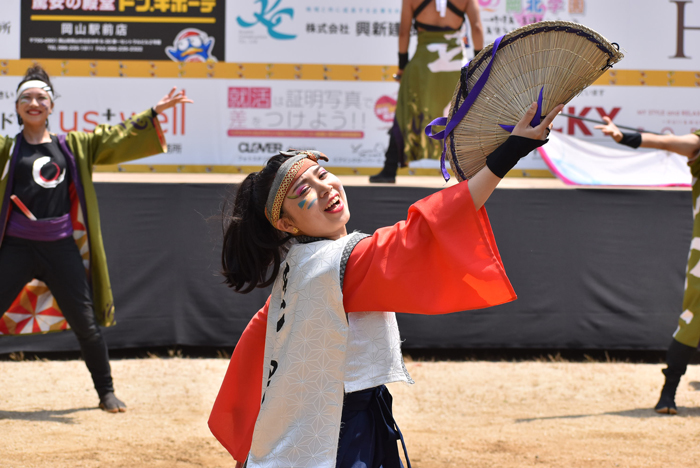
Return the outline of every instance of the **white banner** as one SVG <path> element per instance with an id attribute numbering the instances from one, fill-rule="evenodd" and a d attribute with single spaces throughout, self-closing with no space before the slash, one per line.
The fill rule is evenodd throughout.
<path id="1" fill-rule="evenodd" d="M 695 71 L 700 70 L 700 1 L 696 0 L 488 0 L 479 0 L 487 44 L 493 42 L 497 37 L 524 25 L 543 20 L 559 20 L 580 23 L 596 31 L 610 41 L 618 43 L 625 54 L 625 59 L 616 66 L 621 69 Z"/>
<path id="2" fill-rule="evenodd" d="M 0 8 L 0 60 L 17 59 L 20 57 L 20 3 L 12 0 L 2 0 L 0 4 L 3 8 Z"/>
<path id="3" fill-rule="evenodd" d="M 401 8 L 401 0 L 346 0 L 329 2 L 322 0 L 238 0 L 227 2 L 227 22 L 226 62 L 260 62 L 262 57 L 266 63 L 366 64 L 384 65 L 397 63 L 398 30 Z"/>
<path id="4" fill-rule="evenodd" d="M 546 161 L 553 173 L 568 185 L 654 186 L 691 186 L 691 175 L 687 165 L 688 159 L 677 154 L 659 150 L 641 152 L 622 146 L 613 149 L 604 147 L 581 139 L 555 133 L 550 136 L 550 142 L 537 150 Z"/>
<path id="5" fill-rule="evenodd" d="M 89 131 L 97 123 L 115 123 L 123 116 L 152 106 L 173 84 L 185 89 L 196 103 L 167 112 L 161 117 L 171 152 L 134 163 L 156 165 L 257 166 L 281 148 L 316 148 L 330 155 L 332 165 L 357 168 L 382 166 L 399 86 L 389 78 L 396 66 L 401 0 L 219 0 L 207 3 L 225 9 L 225 41 L 225 57 L 216 56 L 221 63 L 206 65 L 211 72 L 197 72 L 195 79 L 185 66 L 155 61 L 109 62 L 68 61 L 53 70 L 57 94 L 56 111 L 50 120 L 51 131 L 62 132 L 74 129 Z M 524 24 L 544 20 L 563 20 L 582 23 L 620 45 L 626 56 L 604 83 L 589 88 L 565 107 L 565 113 L 596 120 L 609 115 L 616 123 L 651 131 L 683 134 L 700 129 L 700 0 L 479 0 L 487 43 Z M 11 134 L 19 131 L 14 113 L 15 90 L 22 70 L 31 64 L 29 60 L 20 62 L 20 2 L 4 0 L 0 18 L 0 133 Z M 554 123 L 563 134 L 611 146 L 615 145 L 593 129 L 594 123 L 560 117 Z M 517 168 L 544 169 L 543 160 L 534 155 L 523 160 Z M 146 0 L 134 0 L 132 7 L 147 16 Z M 139 67 L 153 71 L 151 79 L 147 73 L 132 77 Z M 47 2 L 47 9 L 58 8 L 63 2 Z M 21 1 L 23 8 L 33 2 Z"/>
<path id="6" fill-rule="evenodd" d="M 392 123 L 396 99 L 396 85 L 392 83 L 370 82 L 342 82 L 278 81 L 273 88 L 267 80 L 247 80 L 243 82 L 228 81 L 226 101 L 228 106 L 222 115 L 227 124 L 225 134 L 227 152 L 241 165 L 259 165 L 269 157 L 270 150 L 278 151 L 289 148 L 304 149 L 319 149 L 331 158 L 330 166 L 369 167 L 382 165 L 388 138 L 387 133 Z"/>
<path id="7" fill-rule="evenodd" d="M 563 113 L 600 121 L 605 116 L 611 117 L 616 124 L 628 126 L 637 129 L 659 133 L 687 134 L 700 129 L 700 88 L 674 87 L 665 88 L 653 87 L 609 86 L 591 86 L 566 106 Z M 616 146 L 614 142 L 599 131 L 594 129 L 595 123 L 560 116 L 555 121 L 555 129 L 567 135 L 583 138 L 590 141 L 609 146 Z"/>
<path id="8" fill-rule="evenodd" d="M 224 122 L 217 115 L 217 102 L 225 92 L 224 83 L 220 81 L 173 79 L 144 79 L 53 77 L 52 81 L 57 95 L 53 113 L 49 119 L 49 130 L 56 133 L 66 133 L 70 131 L 92 131 L 97 124 L 117 124 L 131 115 L 145 110 L 153 106 L 174 86 L 184 89 L 196 104 L 180 105 L 166 111 L 159 117 L 169 148 L 169 153 L 137 161 L 142 164 L 217 164 L 228 165 L 235 164 L 232 158 L 224 153 L 224 140 L 212 137 L 216 131 L 225 132 Z M 20 130 L 14 114 L 14 92 L 18 82 L 18 77 L 0 77 L 0 130 L 2 134 L 13 135 Z M 6 94 L 11 95 L 9 99 L 1 99 Z"/>
<path id="9" fill-rule="evenodd" d="M 395 64 L 396 60 L 401 2 L 397 0 L 349 0 L 329 2 L 314 0 L 238 0 L 227 2 L 227 62 L 256 62 L 283 63 L 366 64 Z M 700 70 L 700 0 L 479 0 L 486 44 L 491 43 L 498 37 L 526 24 L 545 20 L 559 20 L 579 23 L 595 30 L 609 40 L 620 45 L 627 58 L 617 66 L 624 69 L 694 71 Z"/>
<path id="10" fill-rule="evenodd" d="M 330 156 L 332 166 L 370 167 L 382 164 L 395 104 L 395 84 L 371 82 L 343 83 L 336 82 L 282 81 L 273 84 L 266 80 L 157 79 L 135 78 L 128 80 L 130 87 L 124 87 L 122 78 L 87 78 L 57 77 L 52 80 L 58 96 L 54 111 L 49 120 L 51 131 L 62 133 L 73 131 L 91 131 L 99 123 L 116 123 L 154 105 L 173 85 L 182 88 L 195 103 L 177 106 L 159 117 L 169 146 L 169 153 L 134 162 L 140 164 L 259 166 L 277 152 L 289 148 L 322 150 Z M 20 130 L 14 115 L 14 90 L 18 81 L 16 77 L 0 77 L 0 131 L 4 134 L 14 134 Z M 98 82 L 99 90 L 93 87 Z"/>

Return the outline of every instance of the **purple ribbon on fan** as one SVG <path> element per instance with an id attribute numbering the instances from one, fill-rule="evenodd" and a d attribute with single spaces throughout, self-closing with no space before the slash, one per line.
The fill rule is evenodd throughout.
<path id="1" fill-rule="evenodd" d="M 473 88 L 459 108 L 453 115 L 452 119 L 448 121 L 447 117 L 439 117 L 428 124 L 425 128 L 425 134 L 429 137 L 436 140 L 443 140 L 443 150 L 441 155 L 440 166 L 443 177 L 447 182 L 450 178 L 449 174 L 446 169 L 446 147 L 447 137 L 461 121 L 466 115 L 485 85 L 490 75 L 491 67 L 494 62 L 495 56 L 504 35 L 494 41 L 491 60 L 482 74 L 477 81 Z M 532 127 L 538 125 L 541 121 L 541 111 L 544 86 L 540 91 L 538 101 L 538 108 L 535 116 L 531 122 Z M 432 126 L 446 126 L 442 131 L 435 133 L 432 132 Z M 513 132 L 514 126 L 498 124 L 505 130 L 509 132 Z M 467 63 L 466 68 L 471 63 Z"/>

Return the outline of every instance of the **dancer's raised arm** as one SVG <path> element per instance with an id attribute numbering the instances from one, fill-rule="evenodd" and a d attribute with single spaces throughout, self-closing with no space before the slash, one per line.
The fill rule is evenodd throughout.
<path id="1" fill-rule="evenodd" d="M 593 128 L 600 130 L 604 135 L 609 136 L 618 143 L 635 148 L 650 148 L 670 151 L 689 158 L 697 156 L 700 151 L 700 136 L 696 133 L 691 133 L 683 135 L 677 135 L 669 134 L 661 135 L 645 132 L 623 132 L 614 124 L 608 116 L 602 118 L 607 123 L 604 125 L 598 125 Z"/>
<path id="2" fill-rule="evenodd" d="M 476 210 L 481 208 L 505 175 L 517 164 L 520 159 L 536 148 L 546 143 L 552 121 L 563 108 L 563 103 L 557 106 L 535 127 L 531 127 L 530 123 L 537 110 L 537 103 L 533 103 L 515 127 L 510 137 L 492 153 L 487 157 L 486 166 L 469 181 L 469 187 Z"/>

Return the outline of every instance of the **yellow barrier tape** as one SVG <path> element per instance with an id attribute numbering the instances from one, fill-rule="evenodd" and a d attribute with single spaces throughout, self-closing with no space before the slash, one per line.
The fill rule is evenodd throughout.
<path id="1" fill-rule="evenodd" d="M 27 68 L 38 62 L 53 76 L 71 76 L 78 77 L 95 76 L 99 77 L 168 78 L 204 78 L 227 79 L 348 81 L 367 81 L 372 82 L 393 81 L 392 75 L 396 70 L 396 65 L 351 65 L 243 63 L 223 62 L 193 63 L 179 63 L 171 61 L 103 60 L 20 59 L 18 60 L 0 60 L 0 75 L 11 76 L 23 76 Z M 644 86 L 667 87 L 700 87 L 700 71 L 626 70 L 608 70 L 593 84 L 597 86 Z"/>
<path id="2" fill-rule="evenodd" d="M 653 70 L 649 71 L 641 70 L 615 70 L 611 69 L 604 73 L 594 84 L 604 86 L 645 86 L 668 87 L 700 87 L 700 71 L 675 71 Z"/>
<path id="3" fill-rule="evenodd" d="M 69 76 L 78 77 L 95 76 L 99 77 L 168 78 L 194 78 L 245 79 L 359 81 L 393 81 L 392 75 L 396 70 L 396 66 L 366 65 L 283 64 L 211 62 L 203 63 L 180 63 L 166 60 L 160 61 L 117 60 L 51 59 L 20 59 L 18 60 L 0 60 L 0 75 L 11 76 L 23 76 L 27 69 L 35 63 L 40 63 L 51 76 Z"/>

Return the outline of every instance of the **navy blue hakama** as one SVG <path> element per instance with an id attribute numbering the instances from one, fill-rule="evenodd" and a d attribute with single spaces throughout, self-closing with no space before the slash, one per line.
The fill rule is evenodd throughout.
<path id="1" fill-rule="evenodd" d="M 393 417 L 392 408 L 392 397 L 385 385 L 381 385 L 376 387 L 360 391 L 345 394 L 341 422 L 336 468 L 404 468 L 399 455 L 397 441 L 401 440 L 408 468 L 411 467 L 403 437 Z"/>

